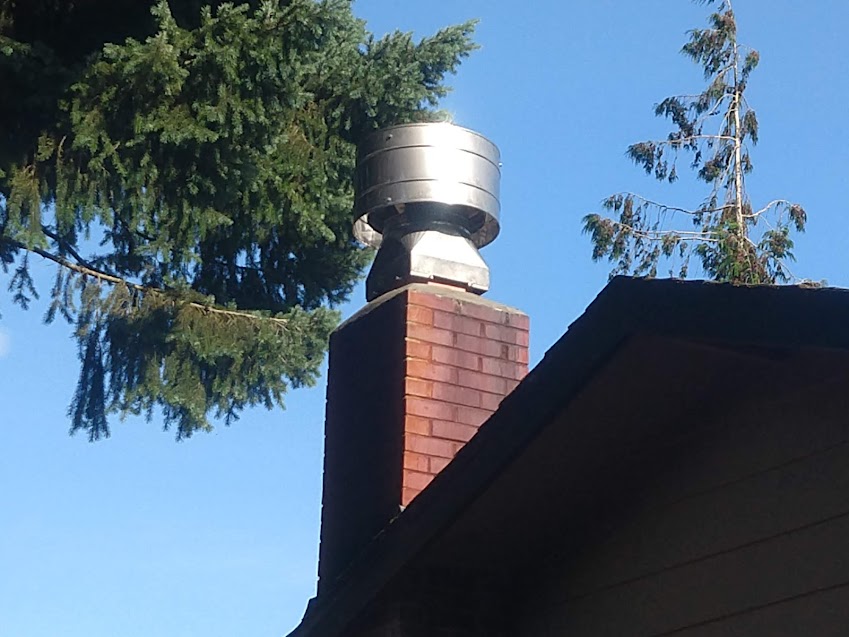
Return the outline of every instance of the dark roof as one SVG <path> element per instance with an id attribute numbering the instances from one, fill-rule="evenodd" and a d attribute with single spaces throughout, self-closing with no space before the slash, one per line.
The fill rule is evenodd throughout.
<path id="1" fill-rule="evenodd" d="M 661 449 L 672 432 L 681 431 L 682 413 L 712 405 L 717 411 L 749 394 L 773 391 L 784 383 L 811 383 L 849 368 L 849 291 L 829 288 L 781 287 L 740 287 L 722 283 L 614 278 L 447 467 L 360 555 L 339 581 L 311 603 L 301 624 L 291 635 L 334 637 L 353 621 L 410 565 L 457 565 L 458 561 L 470 568 L 501 568 L 530 559 L 548 530 L 568 528 L 577 539 L 595 504 L 622 492 L 631 449 Z M 527 529 L 534 529 L 534 541 L 527 542 Z"/>

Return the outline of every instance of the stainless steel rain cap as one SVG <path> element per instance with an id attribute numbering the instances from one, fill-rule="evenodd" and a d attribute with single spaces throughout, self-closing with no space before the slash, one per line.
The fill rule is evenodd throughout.
<path id="1" fill-rule="evenodd" d="M 380 249 L 367 282 L 367 295 L 369 299 L 414 280 L 435 281 L 459 286 L 480 294 L 489 288 L 489 271 L 476 249 L 492 242 L 499 233 L 500 153 L 494 144 L 476 132 L 447 123 L 421 123 L 397 126 L 378 131 L 367 137 L 358 149 L 354 219 L 354 235 L 364 244 Z"/>

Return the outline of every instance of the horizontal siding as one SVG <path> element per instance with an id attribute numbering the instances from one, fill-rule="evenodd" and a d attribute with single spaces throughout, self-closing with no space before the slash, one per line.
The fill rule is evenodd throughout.
<path id="1" fill-rule="evenodd" d="M 694 428 L 675 443 L 678 448 L 666 454 L 669 465 L 665 473 L 644 487 L 645 505 L 654 506 L 713 489 L 780 466 L 833 447 L 849 440 L 849 376 L 844 376 L 800 392 L 787 391 L 778 394 L 781 398 L 761 400 L 742 405 L 726 416 L 700 425 L 697 414 L 689 419 Z"/>
<path id="2" fill-rule="evenodd" d="M 849 395 L 845 379 L 777 401 L 749 405 L 718 421 L 698 428 L 668 451 L 673 459 L 668 470 L 641 489 L 612 531 L 576 558 L 565 549 L 563 561 L 551 560 L 527 594 L 517 624 L 528 637 L 566 635 L 570 637 L 649 636 L 669 634 L 768 636 L 849 634 L 849 623 L 841 634 L 819 629 L 817 608 L 826 608 L 849 582 Z M 761 619 L 767 627 L 784 613 L 784 625 L 795 625 L 797 630 L 783 633 L 768 629 L 746 629 Z"/>
<path id="3" fill-rule="evenodd" d="M 650 509 L 637 512 L 635 519 L 582 561 L 572 565 L 571 576 L 560 583 L 559 593 L 563 598 L 585 595 L 597 589 L 634 579 L 675 566 L 778 535 L 849 512 L 849 443 L 842 443 L 834 448 L 799 459 L 711 491 L 700 493 L 658 509 Z"/>
<path id="4" fill-rule="evenodd" d="M 814 591 L 807 594 L 756 608 L 743 610 L 735 614 L 703 624 L 682 629 L 664 635 L 679 637 L 749 637 L 763 635 L 771 637 L 845 637 L 849 631 L 849 584 L 828 589 Z"/>
<path id="5" fill-rule="evenodd" d="M 849 584 L 849 515 L 702 560 L 693 562 L 598 592 L 585 597 L 551 604 L 548 609 L 547 635 L 614 637 L 663 634 L 717 618 L 798 596 L 820 589 Z"/>

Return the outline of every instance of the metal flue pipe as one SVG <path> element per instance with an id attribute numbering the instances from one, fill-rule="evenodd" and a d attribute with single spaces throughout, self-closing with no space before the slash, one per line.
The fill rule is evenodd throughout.
<path id="1" fill-rule="evenodd" d="M 362 243 L 379 249 L 366 283 L 367 300 L 371 300 L 393 289 L 414 281 L 436 282 L 456 286 L 479 294 L 489 289 L 489 270 L 477 249 L 492 242 L 499 233 L 500 153 L 494 144 L 476 132 L 447 123 L 424 123 L 397 126 L 378 131 L 367 137 L 358 149 L 354 234 Z"/>

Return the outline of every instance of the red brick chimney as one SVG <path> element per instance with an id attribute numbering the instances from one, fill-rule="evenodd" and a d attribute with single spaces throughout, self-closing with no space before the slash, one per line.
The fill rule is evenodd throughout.
<path id="1" fill-rule="evenodd" d="M 452 287 L 413 283 L 377 298 L 344 324 L 331 336 L 325 433 L 325 453 L 321 539 L 319 566 L 320 590 L 339 575 L 363 547 L 387 525 L 444 468 L 528 370 L 528 317 L 519 311 Z"/>
<path id="2" fill-rule="evenodd" d="M 476 132 L 446 124 L 410 124 L 379 131 L 366 138 L 358 149 L 354 234 L 360 241 L 379 249 L 366 283 L 367 306 L 337 329 L 331 338 L 325 434 L 325 455 L 319 577 L 319 594 L 341 575 L 359 552 L 433 480 L 528 371 L 528 317 L 519 311 L 476 296 L 489 288 L 489 270 L 478 251 L 498 235 L 500 165 L 498 148 Z"/>

